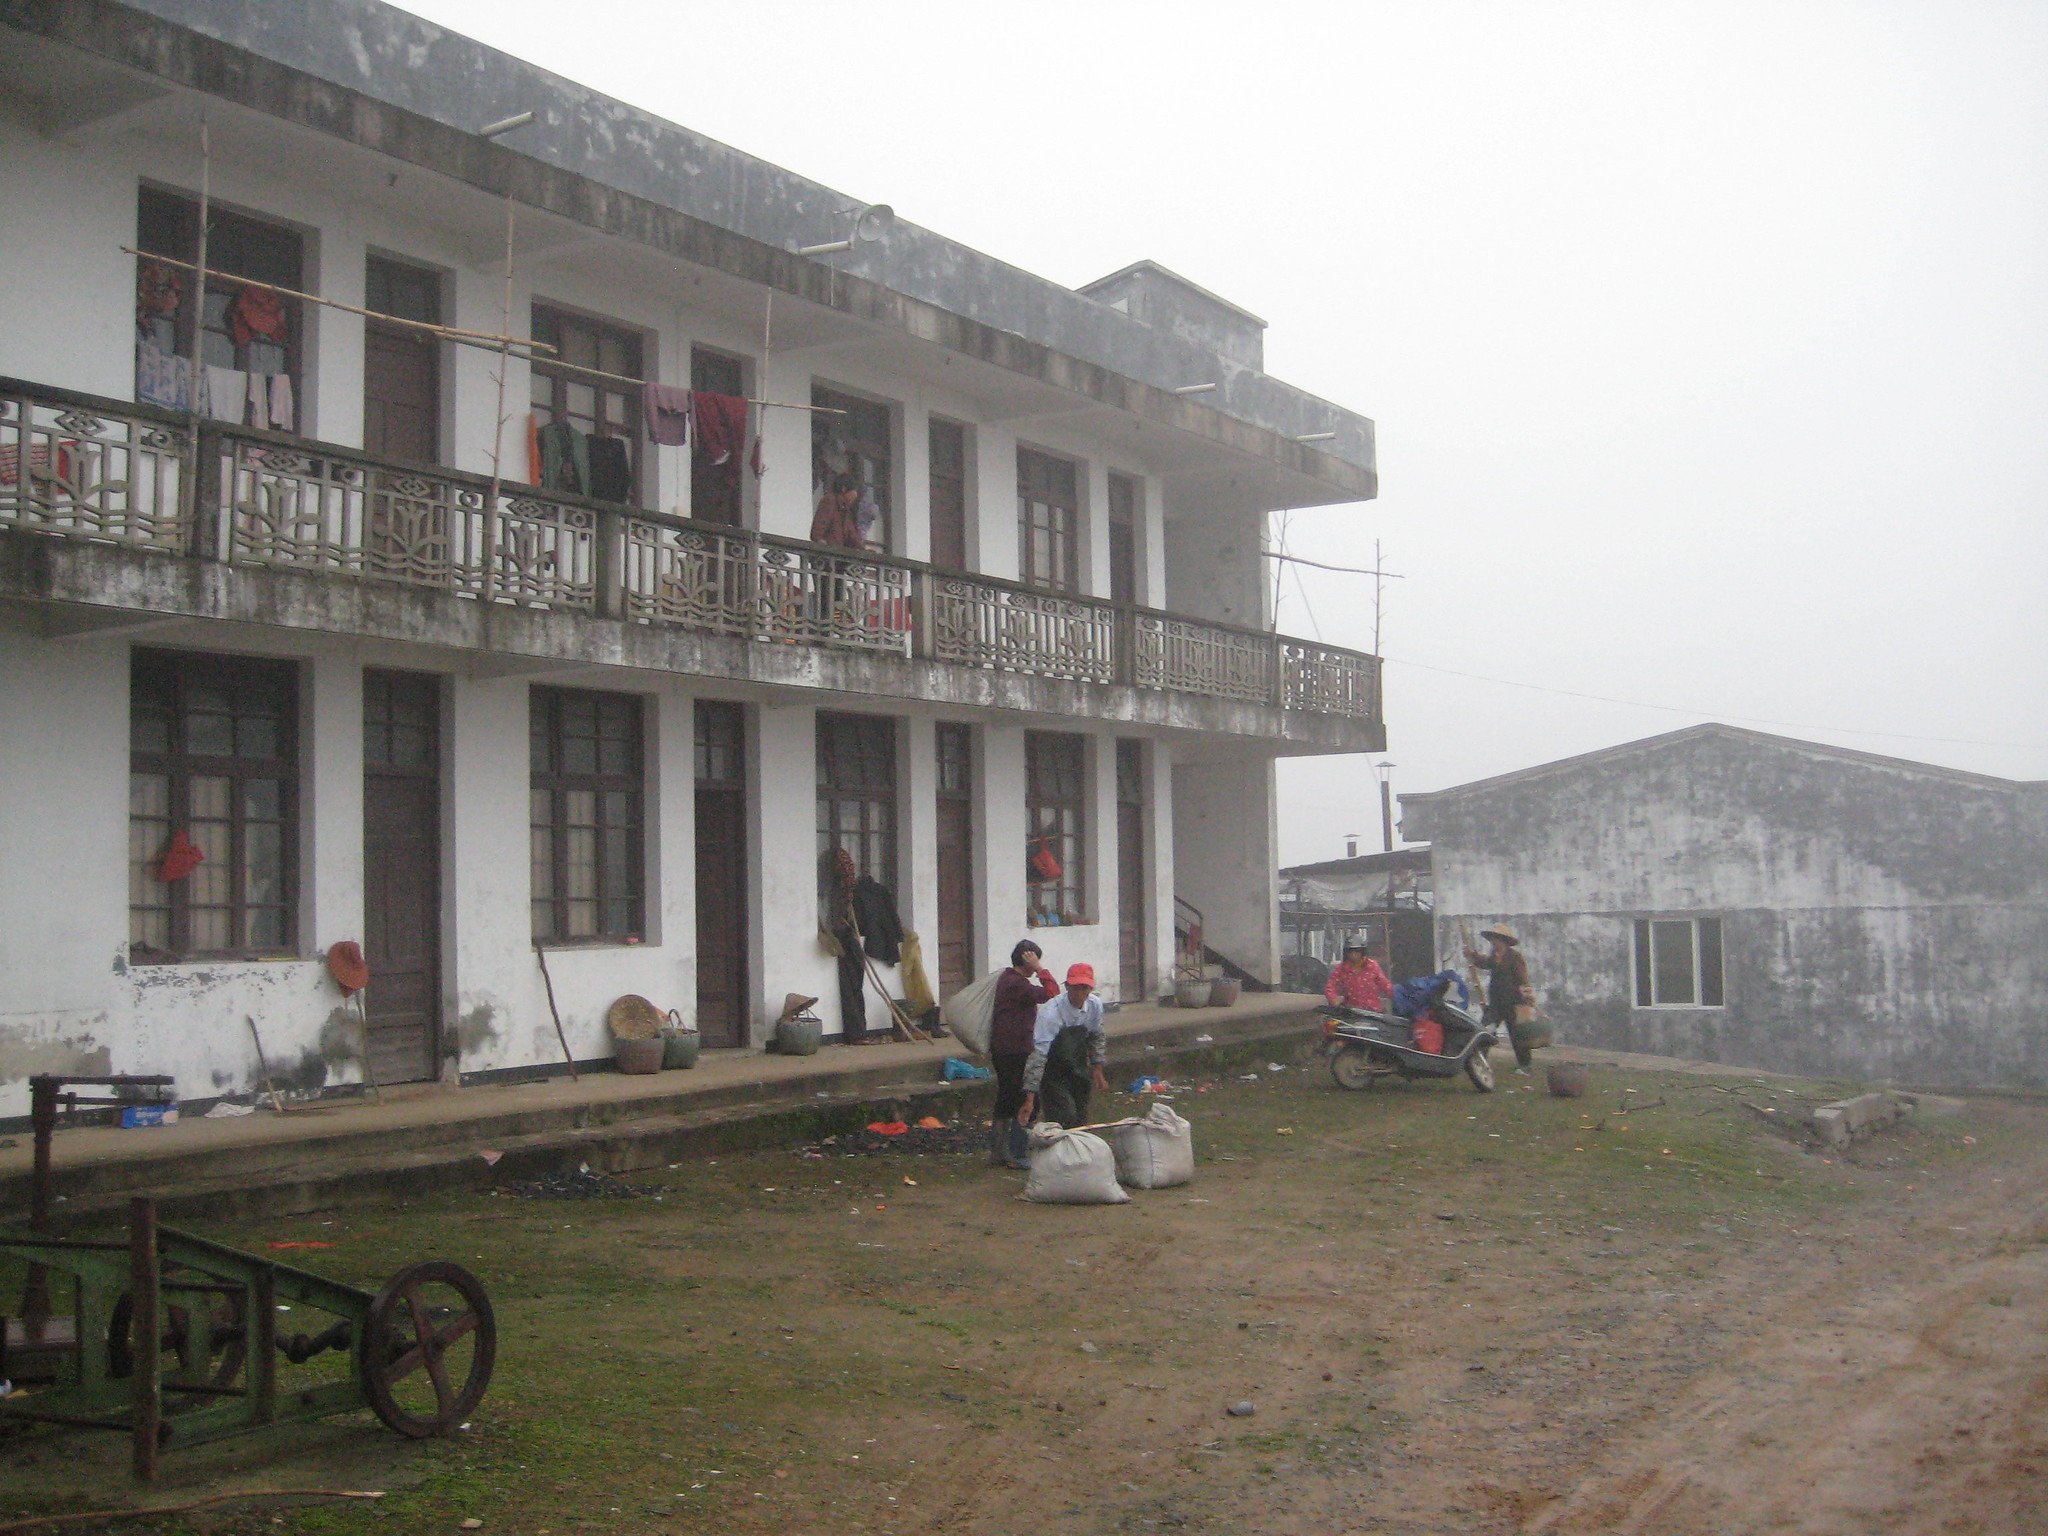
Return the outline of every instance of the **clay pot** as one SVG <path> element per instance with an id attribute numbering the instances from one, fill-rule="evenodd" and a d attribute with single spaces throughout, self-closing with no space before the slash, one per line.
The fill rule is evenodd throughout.
<path id="1" fill-rule="evenodd" d="M 1241 983 L 1237 978 L 1219 977 L 1211 980 L 1207 1005 L 1213 1007 L 1226 1007 L 1234 1005 L 1240 998 Z"/>
<path id="2" fill-rule="evenodd" d="M 1212 986 L 1207 979 L 1182 980 L 1177 983 L 1175 995 L 1176 1006 L 1183 1008 L 1199 1008 L 1208 1006 Z"/>
<path id="3" fill-rule="evenodd" d="M 659 1037 L 651 1039 L 615 1039 L 614 1044 L 614 1060 L 616 1068 L 622 1074 L 647 1075 L 659 1072 L 663 1064 L 664 1043 Z"/>
<path id="4" fill-rule="evenodd" d="M 802 1056 L 814 1055 L 819 1051 L 822 1039 L 822 1024 L 818 1019 L 797 1017 L 778 1021 L 775 1030 L 776 1051 L 780 1054 Z"/>
<path id="5" fill-rule="evenodd" d="M 1589 1083 L 1589 1069 L 1585 1064 L 1568 1062 L 1550 1066 L 1545 1071 L 1549 1091 L 1554 1097 L 1575 1098 L 1583 1096 Z"/>

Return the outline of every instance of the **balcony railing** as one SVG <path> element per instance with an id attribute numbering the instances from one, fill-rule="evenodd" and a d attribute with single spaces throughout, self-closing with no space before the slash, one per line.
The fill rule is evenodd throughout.
<path id="1" fill-rule="evenodd" d="M 1366 720 L 1380 718 L 1380 663 L 1374 656 L 1237 627 L 1033 589 L 1020 584 L 514 487 L 456 471 L 382 461 L 350 449 L 189 418 L 145 407 L 0 379 L 0 527 L 193 556 L 207 560 L 439 591 L 475 601 L 574 612 L 770 643 L 887 654 L 991 671 L 1178 692 Z"/>

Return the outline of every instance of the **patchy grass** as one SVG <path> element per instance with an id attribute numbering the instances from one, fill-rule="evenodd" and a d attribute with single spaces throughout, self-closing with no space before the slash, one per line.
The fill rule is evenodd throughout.
<path id="1" fill-rule="evenodd" d="M 391 1488 L 381 1505 L 299 1506 L 288 1528 L 311 1533 L 456 1530 L 467 1517 L 504 1533 L 1012 1529 L 1053 1520 L 1072 1530 L 1226 1529 L 1244 1491 L 1303 1472 L 1367 1479 L 1409 1429 L 1415 1401 L 1396 1387 L 1425 1357 L 1461 1379 L 1507 1368 L 1615 1309 L 1663 1307 L 1683 1330 L 1728 1260 L 1919 1170 L 1968 1155 L 1969 1115 L 1933 1121 L 1833 1163 L 1768 1134 L 1741 1101 L 1795 1103 L 1785 1085 L 1674 1074 L 1598 1072 L 1585 1100 L 1555 1100 L 1509 1075 L 1490 1097 L 1459 1081 L 1340 1092 L 1319 1066 L 1298 1064 L 1180 1098 L 1197 1131 L 1197 1181 L 1113 1208 L 1041 1208 L 1017 1201 L 1021 1180 L 968 1156 L 807 1158 L 787 1149 L 633 1174 L 661 1199 L 551 1203 L 459 1194 L 388 1209 L 208 1228 L 204 1235 L 259 1252 L 272 1239 L 334 1242 L 294 1261 L 370 1289 L 411 1259 L 441 1256 L 471 1267 L 490 1286 L 501 1330 L 496 1381 L 467 1433 L 442 1442 L 402 1442 L 365 1417 L 166 1455 L 163 1501 L 227 1486 Z M 0 1509 L 30 1515 L 121 1496 L 121 1443 L 38 1434 L 0 1447 L 9 1469 Z M 160 1524 L 161 1531 L 277 1530 L 268 1509 Z M 1221 1407 L 1240 1397 L 1259 1403 L 1256 1418 L 1224 1420 Z M 1502 1323 L 1534 1306 L 1542 1321 Z"/>

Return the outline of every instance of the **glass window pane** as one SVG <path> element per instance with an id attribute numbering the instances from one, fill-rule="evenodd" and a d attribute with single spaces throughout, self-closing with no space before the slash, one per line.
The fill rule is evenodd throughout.
<path id="1" fill-rule="evenodd" d="M 1690 1004 L 1695 1002 L 1694 973 L 1693 924 L 1689 921 L 1657 921 L 1652 924 L 1655 998 L 1659 1005 Z"/>
<path id="2" fill-rule="evenodd" d="M 233 719 L 229 714 L 188 710 L 185 721 L 185 751 L 200 756 L 228 757 L 234 753 Z"/>
<path id="3" fill-rule="evenodd" d="M 195 908 L 190 913 L 191 944 L 194 951 L 223 951 L 232 948 L 231 910 L 219 907 Z"/>
<path id="4" fill-rule="evenodd" d="M 242 901 L 254 904 L 278 904 L 283 897 L 283 828 L 276 824 L 252 822 L 244 828 L 244 861 Z"/>
<path id="5" fill-rule="evenodd" d="M 564 735 L 561 744 L 561 772 L 566 775 L 593 775 L 598 772 L 598 742 L 591 735 Z"/>
<path id="6" fill-rule="evenodd" d="M 251 779 L 243 781 L 244 810 L 248 817 L 259 820 L 277 820 L 282 814 L 282 783 L 273 779 Z"/>
<path id="7" fill-rule="evenodd" d="M 1650 950 L 1650 923 L 1646 920 L 1636 920 L 1633 925 L 1633 945 L 1636 1007 L 1650 1007 L 1653 1002 L 1652 964 Z"/>
<path id="8" fill-rule="evenodd" d="M 242 715 L 237 724 L 237 743 L 239 756 L 263 759 L 275 758 L 278 754 L 280 737 L 279 723 L 274 717 L 259 715 Z"/>
<path id="9" fill-rule="evenodd" d="M 1700 919 L 1698 925 L 1700 985 L 1702 1006 L 1723 1007 L 1723 968 L 1722 927 L 1719 919 Z"/>
<path id="10" fill-rule="evenodd" d="M 168 713 L 157 709 L 139 706 L 131 710 L 131 752 L 160 754 L 170 751 L 170 721 Z"/>
<path id="11" fill-rule="evenodd" d="M 204 819 L 224 821 L 231 815 L 233 779 L 225 776 L 207 775 L 192 777 L 188 787 L 190 817 L 196 821 Z M 213 856 L 213 851 L 208 849 L 209 858 Z"/>
<path id="12" fill-rule="evenodd" d="M 252 949 L 276 950 L 285 947 L 284 914 L 280 907 L 261 907 L 248 910 L 245 944 Z"/>

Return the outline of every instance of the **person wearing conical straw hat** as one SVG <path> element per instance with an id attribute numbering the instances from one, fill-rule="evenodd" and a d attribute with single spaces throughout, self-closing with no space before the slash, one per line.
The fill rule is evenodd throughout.
<path id="1" fill-rule="evenodd" d="M 1489 972 L 1485 1017 L 1507 1029 L 1517 1059 L 1516 1073 L 1526 1075 L 1533 1056 L 1524 1033 L 1516 1027 L 1518 1009 L 1531 1007 L 1535 1001 L 1527 961 L 1520 947 L 1519 937 L 1511 925 L 1501 921 L 1482 931 L 1480 937 L 1490 945 L 1485 955 L 1467 944 L 1464 954 L 1467 962 Z"/>

